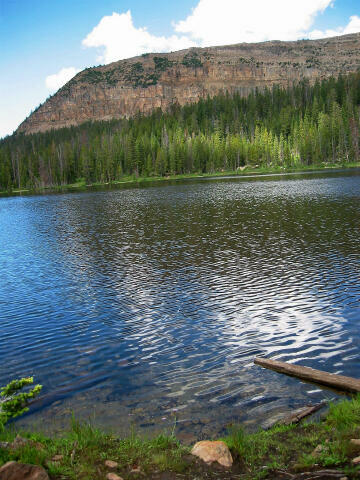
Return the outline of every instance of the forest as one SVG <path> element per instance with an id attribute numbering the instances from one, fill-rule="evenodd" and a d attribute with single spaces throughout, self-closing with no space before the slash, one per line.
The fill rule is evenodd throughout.
<path id="1" fill-rule="evenodd" d="M 7 191 L 24 188 L 32 189 L 71 184 L 82 179 L 87 184 L 98 182 L 113 182 L 127 176 L 141 177 L 162 176 L 181 174 L 235 171 L 247 166 L 292 169 L 327 163 L 345 165 L 360 161 L 359 139 L 360 123 L 360 72 L 348 75 L 325 79 L 311 84 L 306 79 L 285 88 L 276 85 L 270 88 L 256 89 L 247 98 L 226 93 L 181 107 L 175 103 L 168 112 L 155 111 L 149 116 L 138 115 L 129 119 L 120 119 L 104 122 L 87 122 L 79 126 L 28 135 L 16 133 L 0 141 L 0 190 Z"/>

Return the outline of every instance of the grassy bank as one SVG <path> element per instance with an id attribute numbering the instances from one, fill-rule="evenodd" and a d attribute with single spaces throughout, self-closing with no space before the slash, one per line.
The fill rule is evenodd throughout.
<path id="1" fill-rule="evenodd" d="M 24 443 L 20 442 L 12 448 L 0 448 L 0 466 L 10 460 L 41 465 L 46 469 L 51 479 L 65 479 L 98 480 L 106 478 L 106 474 L 112 470 L 125 480 L 136 479 L 217 479 L 257 479 L 294 478 L 301 472 L 315 471 L 325 469 L 337 469 L 350 479 L 360 478 L 360 467 L 353 465 L 352 459 L 360 454 L 359 447 L 355 447 L 349 440 L 360 437 L 360 396 L 350 400 L 344 400 L 336 404 L 330 404 L 329 412 L 323 420 L 317 423 L 309 422 L 299 426 L 276 426 L 269 430 L 250 434 L 245 433 L 241 428 L 234 428 L 224 440 L 230 448 L 234 461 L 232 469 L 226 470 L 214 464 L 209 466 L 190 455 L 190 447 L 182 446 L 173 434 L 162 435 L 151 439 L 145 439 L 131 433 L 127 439 L 120 439 L 116 435 L 106 434 L 90 425 L 82 424 L 73 419 L 70 428 L 61 437 L 49 438 L 37 433 L 19 432 L 9 428 L 0 434 L 0 442 L 13 442 L 18 433 L 28 440 Z M 104 465 L 106 460 L 116 461 L 118 465 L 111 470 Z"/>
<path id="2" fill-rule="evenodd" d="M 9 191 L 1 190 L 0 195 L 24 194 L 66 191 L 79 191 L 86 190 L 93 187 L 103 187 L 120 185 L 125 184 L 132 185 L 153 182 L 202 178 L 207 178 L 233 176 L 244 177 L 254 175 L 279 174 L 287 174 L 303 172 L 326 171 L 331 171 L 335 169 L 343 169 L 360 168 L 360 162 L 356 163 L 347 163 L 343 164 L 335 163 L 324 163 L 305 166 L 303 165 L 289 169 L 280 166 L 272 167 L 261 166 L 257 167 L 253 166 L 247 166 L 238 170 L 220 171 L 208 173 L 194 173 L 163 176 L 149 176 L 145 177 L 132 175 L 133 176 L 124 176 L 112 182 L 97 182 L 89 183 L 83 178 L 78 179 L 74 184 L 54 185 L 37 188 L 20 188 Z"/>

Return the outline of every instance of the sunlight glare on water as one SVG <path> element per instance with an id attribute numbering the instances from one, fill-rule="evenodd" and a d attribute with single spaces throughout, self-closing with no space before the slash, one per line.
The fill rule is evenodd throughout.
<path id="1" fill-rule="evenodd" d="M 242 422 L 250 426 L 268 425 L 293 408 L 335 396 L 332 392 L 253 366 L 254 356 L 261 355 L 358 377 L 359 365 L 359 345 L 360 173 L 258 179 L 230 179 L 156 184 L 143 188 L 130 188 L 69 194 L 0 198 L 0 314 L 1 330 L 0 353 L 0 384 L 24 375 L 32 375 L 44 386 L 42 397 L 33 405 L 32 413 L 19 421 L 21 425 L 42 421 L 42 428 L 51 430 L 67 425 L 71 410 L 80 418 L 92 417 L 97 424 L 125 433 L 133 423 L 137 428 L 153 431 L 174 425 L 179 436 L 202 438 L 223 433 L 230 423 Z"/>

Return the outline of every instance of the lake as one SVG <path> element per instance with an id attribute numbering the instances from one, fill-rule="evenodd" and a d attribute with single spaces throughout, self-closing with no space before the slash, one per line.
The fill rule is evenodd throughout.
<path id="1" fill-rule="evenodd" d="M 222 435 L 231 424 L 241 423 L 250 428 L 265 427 L 297 407 L 336 397 L 335 393 L 255 366 L 252 361 L 257 354 L 359 378 L 360 356 L 360 169 L 322 174 L 175 181 L 88 192 L 0 198 L 0 385 L 20 376 L 35 375 L 35 381 L 43 385 L 42 396 L 33 404 L 31 413 L 17 421 L 20 426 L 36 426 L 47 431 L 57 431 L 68 425 L 71 413 L 121 434 L 128 434 L 131 428 L 148 433 L 175 428 L 175 433 L 185 441 Z"/>

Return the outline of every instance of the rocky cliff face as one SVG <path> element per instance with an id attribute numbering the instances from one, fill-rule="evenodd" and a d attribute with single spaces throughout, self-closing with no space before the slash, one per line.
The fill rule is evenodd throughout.
<path id="1" fill-rule="evenodd" d="M 139 113 L 146 114 L 157 108 L 165 110 L 175 102 L 183 105 L 208 95 L 213 96 L 223 91 L 236 92 L 246 95 L 256 87 L 262 88 L 277 83 L 285 86 L 304 77 L 313 81 L 318 78 L 356 71 L 360 68 L 360 33 L 327 39 L 311 41 L 284 42 L 275 41 L 253 44 L 241 44 L 228 46 L 207 48 L 195 48 L 167 54 L 147 54 L 127 60 L 123 60 L 99 67 L 86 69 L 78 74 L 27 118 L 18 128 L 19 132 L 31 133 L 78 124 L 90 120 L 106 120 L 114 118 L 128 117 Z"/>

